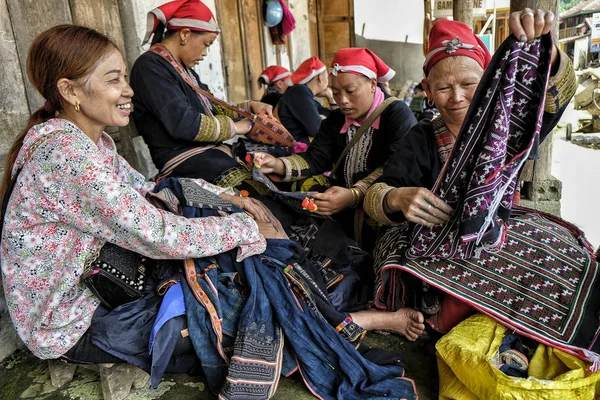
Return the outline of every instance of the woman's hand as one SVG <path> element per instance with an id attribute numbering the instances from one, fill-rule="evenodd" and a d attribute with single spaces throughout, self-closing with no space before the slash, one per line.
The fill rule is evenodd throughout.
<path id="1" fill-rule="evenodd" d="M 530 8 L 526 8 L 521 11 L 511 13 L 509 20 L 509 29 L 512 34 L 521 41 L 529 41 L 551 31 L 554 25 L 555 16 L 552 12 L 539 9 L 534 11 Z"/>
<path id="2" fill-rule="evenodd" d="M 546 34 L 552 30 L 554 26 L 555 15 L 551 12 L 540 9 L 534 11 L 530 8 L 526 8 L 521 11 L 511 13 L 509 20 L 509 29 L 512 34 L 522 42 L 529 41 Z M 556 69 L 557 65 L 554 61 L 557 61 L 558 51 L 555 44 L 552 49 L 551 58 L 551 62 L 553 70 Z"/>
<path id="3" fill-rule="evenodd" d="M 416 187 L 394 188 L 388 195 L 385 207 L 387 212 L 390 213 L 401 211 L 407 220 L 422 225 L 429 227 L 446 223 L 452 219 L 453 209 L 428 189 Z"/>
<path id="4" fill-rule="evenodd" d="M 332 215 L 352 206 L 354 203 L 354 199 L 351 190 L 349 189 L 338 186 L 332 186 L 323 193 L 316 193 L 314 196 L 316 205 L 319 209 L 315 212 L 320 215 Z"/>
<path id="5" fill-rule="evenodd" d="M 267 239 L 288 239 L 287 233 L 281 229 L 276 228 L 273 224 L 265 222 L 257 221 L 258 228 L 260 233 Z"/>
<path id="6" fill-rule="evenodd" d="M 249 107 L 252 113 L 257 114 L 264 110 L 268 115 L 272 117 L 273 107 L 272 105 L 257 101 L 251 100 L 249 102 Z"/>
<path id="7" fill-rule="evenodd" d="M 261 152 L 253 153 L 255 163 L 260 166 L 261 172 L 267 174 L 274 173 L 278 175 L 285 175 L 285 166 L 281 160 L 267 153 Z"/>
<path id="8" fill-rule="evenodd" d="M 273 222 L 271 217 L 267 211 L 265 206 L 258 200 L 248 197 L 244 197 L 222 194 L 219 196 L 224 199 L 229 201 L 240 208 L 244 210 L 253 217 L 256 221 L 267 222 L 272 223 Z"/>
<path id="9" fill-rule="evenodd" d="M 252 126 L 253 125 L 251 121 L 247 119 L 244 119 L 234 122 L 236 135 L 242 136 L 247 134 L 251 130 Z"/>

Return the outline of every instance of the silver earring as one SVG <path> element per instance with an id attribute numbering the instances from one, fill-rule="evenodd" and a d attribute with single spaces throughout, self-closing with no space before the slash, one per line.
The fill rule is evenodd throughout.
<path id="1" fill-rule="evenodd" d="M 186 40 L 182 40 L 180 43 L 181 46 L 183 46 L 188 42 Z"/>

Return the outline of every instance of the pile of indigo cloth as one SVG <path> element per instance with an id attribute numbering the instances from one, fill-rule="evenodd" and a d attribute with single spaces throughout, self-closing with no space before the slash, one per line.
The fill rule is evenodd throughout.
<path id="1" fill-rule="evenodd" d="M 236 249 L 211 257 L 187 260 L 180 280 L 186 317 L 178 316 L 163 325 L 154 337 L 153 347 L 157 354 L 148 354 L 148 342 L 160 303 L 157 295 L 151 293 L 141 301 L 120 306 L 129 310 L 121 315 L 118 308 L 107 314 L 95 328 L 98 338 L 120 337 L 122 346 L 111 353 L 152 373 L 152 385 L 156 386 L 165 371 L 188 372 L 192 367 L 201 371 L 211 391 L 225 399 L 269 399 L 276 391 L 281 375 L 288 376 L 298 371 L 311 392 L 322 399 L 370 399 L 374 398 L 417 399 L 414 382 L 404 377 L 402 362 L 396 354 L 359 345 L 366 332 L 351 320 L 348 314 L 338 312 L 330 303 L 322 276 L 297 243 L 291 240 L 269 239 L 264 254 L 249 257 L 240 262 L 236 261 Z M 163 201 L 173 203 L 168 208 L 190 218 L 214 216 L 242 210 L 197 186 L 193 188 L 193 180 L 168 178 L 155 188 Z M 186 327 L 192 346 L 189 354 L 181 354 L 179 332 Z M 131 329 L 115 323 L 126 318 Z M 178 370 L 172 354 L 182 363 Z M 138 302 L 146 311 L 135 308 Z M 191 353 L 196 363 L 188 358 Z"/>

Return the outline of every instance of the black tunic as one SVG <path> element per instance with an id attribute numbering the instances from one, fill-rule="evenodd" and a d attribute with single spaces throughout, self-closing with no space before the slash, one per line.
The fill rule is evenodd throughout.
<path id="1" fill-rule="evenodd" d="M 141 55 L 135 62 L 130 75 L 130 83 L 135 93 L 133 99 L 135 111 L 132 115 L 138 129 L 148 146 L 154 163 L 160 170 L 168 160 L 192 148 L 209 144 L 193 140 L 199 135 L 202 118 L 206 118 L 203 105 L 197 94 L 168 62 L 155 53 L 148 51 Z M 208 151 L 185 162 L 173 172 L 178 176 L 197 177 L 212 181 L 223 172 L 237 165 L 236 161 L 230 156 L 219 150 L 208 150 Z M 207 86 L 201 83 L 198 75 L 193 70 L 188 69 L 201 88 L 208 90 Z M 220 114 L 217 110 L 213 109 L 213 114 Z M 224 125 L 222 129 L 229 129 Z"/>
<path id="2" fill-rule="evenodd" d="M 305 85 L 294 85 L 288 89 L 278 103 L 277 116 L 286 129 L 294 136 L 295 140 L 309 144 L 309 137 L 314 137 L 318 131 L 321 124 L 322 119 L 319 112 L 318 102 L 314 101 L 314 96 L 311 90 Z"/>
<path id="3" fill-rule="evenodd" d="M 379 129 L 372 129 L 368 154 L 365 155 L 366 161 L 366 169 L 354 175 L 353 182 L 347 182 L 343 179 L 339 180 L 341 185 L 348 187 L 367 176 L 375 170 L 383 165 L 412 126 L 416 124 L 416 120 L 413 114 L 403 101 L 394 101 L 381 113 Z M 309 146 L 307 152 L 300 155 L 308 164 L 308 168 L 300 171 L 292 171 L 292 175 L 308 176 L 321 174 L 331 169 L 333 165 L 337 161 L 347 144 L 347 133 L 339 133 L 345 122 L 345 115 L 338 109 L 332 111 L 329 117 L 322 122 L 319 132 Z M 344 175 L 342 171 L 345 161 L 343 161 L 336 175 L 340 177 Z"/>

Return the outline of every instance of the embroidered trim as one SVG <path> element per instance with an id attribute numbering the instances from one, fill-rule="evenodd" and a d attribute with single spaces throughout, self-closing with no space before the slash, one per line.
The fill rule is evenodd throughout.
<path id="1" fill-rule="evenodd" d="M 214 180 L 214 184 L 226 188 L 233 188 L 238 186 L 244 181 L 252 179 L 252 175 L 250 172 L 239 167 L 233 167 L 222 173 L 219 177 Z"/>
<path id="2" fill-rule="evenodd" d="M 374 128 L 371 126 L 365 134 L 363 134 L 355 145 L 349 151 L 344 161 L 344 177 L 346 186 L 349 187 L 353 185 L 353 179 L 355 174 L 367 170 L 367 161 L 372 145 L 372 136 Z M 357 132 L 357 129 L 355 125 L 350 125 L 347 132 L 346 143 L 349 143 Z"/>
<path id="3" fill-rule="evenodd" d="M 365 197 L 369 188 L 383 173 L 383 167 L 380 167 L 363 179 L 355 183 L 353 187 L 357 189 L 361 192 L 363 198 Z"/>
<path id="4" fill-rule="evenodd" d="M 546 112 L 554 114 L 560 109 L 567 105 L 575 93 L 577 86 L 576 78 L 570 57 L 567 56 L 563 51 L 559 50 L 560 63 L 558 71 L 554 76 L 550 77 L 548 82 L 546 100 L 544 110 Z"/>
<path id="5" fill-rule="evenodd" d="M 455 138 L 448 129 L 444 121 L 440 116 L 432 121 L 434 132 L 434 136 L 438 152 L 439 158 L 442 164 L 445 164 L 448 159 L 449 158 L 456 139 Z"/>
<path id="6" fill-rule="evenodd" d="M 285 157 L 280 158 L 284 164 L 285 168 L 285 176 L 281 181 L 287 182 L 301 179 L 303 175 L 302 174 L 302 170 L 307 171 L 311 168 L 308 163 L 302 156 L 296 155 Z"/>
<path id="7" fill-rule="evenodd" d="M 302 184 L 299 190 L 305 192 L 309 191 L 313 187 L 319 185 L 327 188 L 331 187 L 331 184 L 328 178 L 323 175 L 315 175 L 306 179 Z"/>
<path id="8" fill-rule="evenodd" d="M 220 115 L 228 117 L 232 119 L 238 118 L 237 117 L 237 113 L 236 113 L 232 110 L 215 103 L 212 103 L 213 106 L 217 112 L 218 115 Z"/>
<path id="9" fill-rule="evenodd" d="M 388 225 L 395 225 L 396 223 L 389 218 L 385 212 L 384 207 L 384 202 L 388 193 L 392 191 L 395 188 L 383 182 L 379 182 L 370 187 L 363 202 L 363 207 L 366 213 L 374 220 L 381 224 Z"/>

